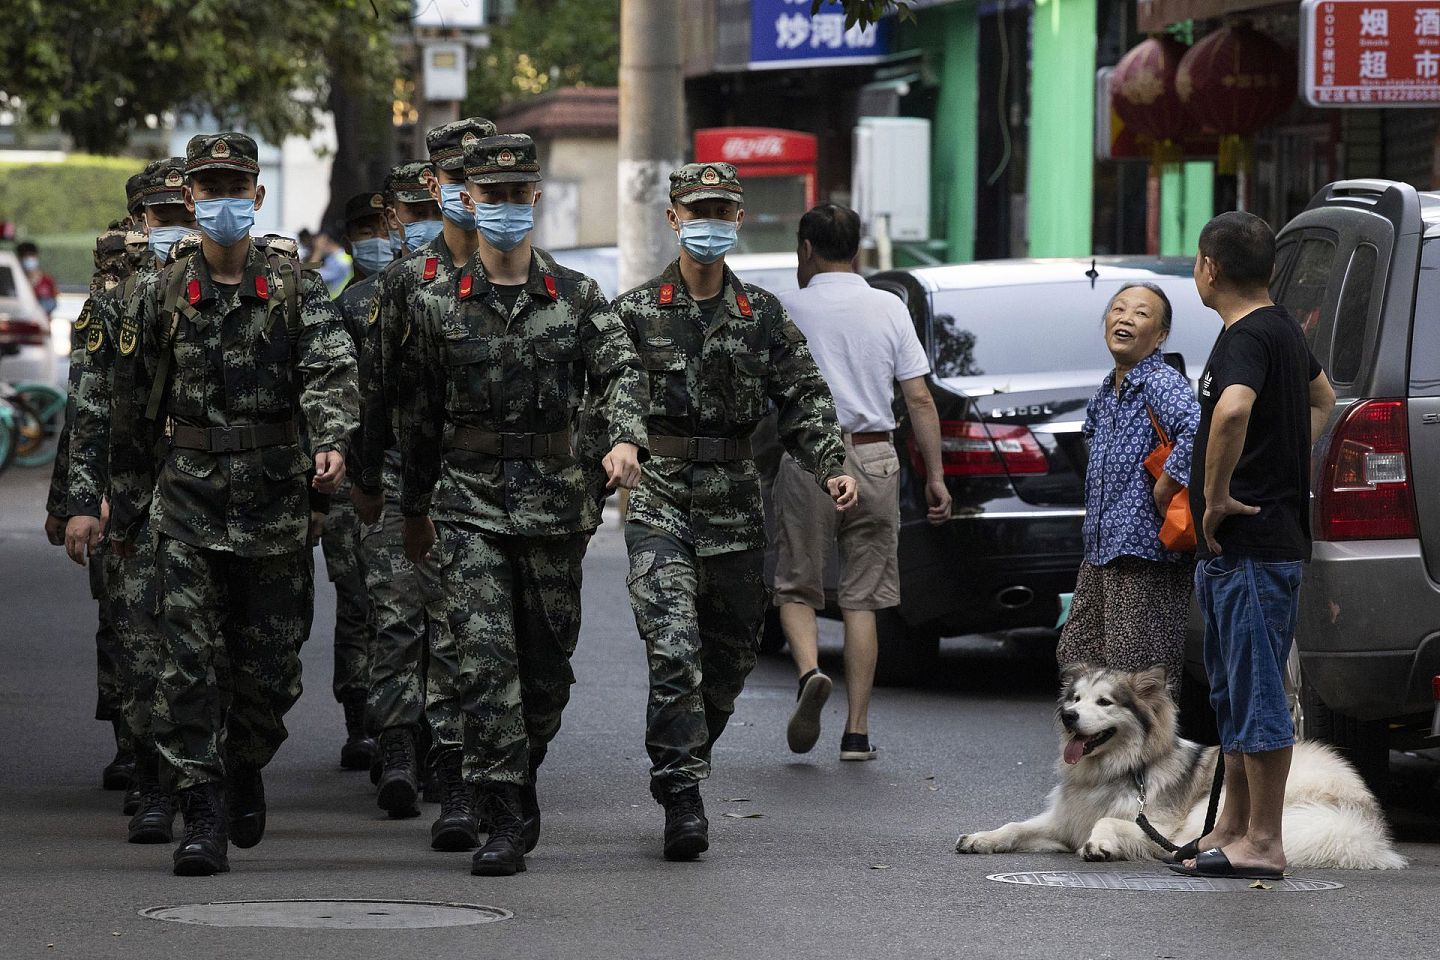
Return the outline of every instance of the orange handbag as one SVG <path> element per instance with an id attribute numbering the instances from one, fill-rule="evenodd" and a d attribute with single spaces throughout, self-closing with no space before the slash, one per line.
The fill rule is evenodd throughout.
<path id="1" fill-rule="evenodd" d="M 1195 550 L 1197 545 L 1197 532 L 1189 503 L 1188 490 L 1183 486 L 1167 506 L 1159 533 L 1159 540 L 1166 549 L 1177 552 L 1190 552 Z M 1157 481 L 1164 472 L 1164 466 L 1174 448 L 1174 444 L 1162 427 L 1152 408 L 1147 403 L 1147 411 L 1154 429 L 1160 440 L 1159 445 L 1145 458 L 1144 467 Z"/>

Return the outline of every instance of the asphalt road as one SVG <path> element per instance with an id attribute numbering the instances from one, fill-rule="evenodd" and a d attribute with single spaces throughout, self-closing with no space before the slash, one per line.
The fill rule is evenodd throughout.
<path id="1" fill-rule="evenodd" d="M 267 772 L 270 829 L 260 847 L 231 851 L 232 874 L 187 880 L 170 875 L 170 848 L 126 845 L 118 794 L 100 791 L 97 774 L 110 755 L 108 727 L 89 718 L 94 698 L 93 607 L 83 574 L 41 535 L 42 472 L 9 472 L 0 487 L 0 939 L 0 957 L 172 958 L 303 957 L 666 958 L 950 957 L 1003 958 L 1435 957 L 1440 830 L 1434 761 L 1410 760 L 1389 801 L 1411 869 L 1387 873 L 1307 872 L 1346 884 L 1334 892 L 1143 893 L 1025 887 L 991 882 L 985 876 L 1006 871 L 1111 869 L 1062 855 L 960 857 L 951 852 L 955 835 L 1035 812 L 1052 782 L 1051 682 L 1043 661 L 950 654 L 926 689 L 880 691 L 871 728 L 882 752 L 879 762 L 841 765 L 837 757 L 844 693 L 831 698 L 821 745 L 804 758 L 787 753 L 783 733 L 794 690 L 788 662 L 763 659 L 716 754 L 717 773 L 706 787 L 713 847 L 702 863 L 669 864 L 660 857 L 661 812 L 649 798 L 643 745 L 644 661 L 623 589 L 623 541 L 613 523 L 595 537 L 586 565 L 585 618 L 573 701 L 541 778 L 545 833 L 526 874 L 513 878 L 472 878 L 467 854 L 434 854 L 427 845 L 431 806 L 420 820 L 387 821 L 375 806 L 367 777 L 338 770 L 341 712 L 329 693 L 331 592 L 322 586 L 314 634 L 305 651 L 306 693 L 290 717 L 291 738 Z M 514 918 L 490 925 L 412 930 L 313 930 L 205 927 L 160 922 L 139 916 L 141 908 L 195 902 L 316 897 L 435 900 L 486 904 L 513 911 Z"/>

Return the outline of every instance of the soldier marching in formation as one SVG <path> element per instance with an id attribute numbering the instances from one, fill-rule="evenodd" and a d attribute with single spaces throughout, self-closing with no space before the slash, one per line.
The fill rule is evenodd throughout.
<path id="1" fill-rule="evenodd" d="M 346 718 L 341 767 L 370 770 L 378 805 L 394 818 L 418 817 L 421 798 L 441 803 L 429 837 L 435 850 L 474 850 L 471 873 L 497 877 L 521 872 L 540 837 L 539 772 L 575 682 L 570 663 L 580 637 L 582 562 L 610 491 L 634 491 L 625 525 L 631 606 L 650 661 L 647 735 L 653 797 L 664 807 L 663 855 L 692 860 L 710 845 L 699 785 L 754 662 L 768 594 L 761 571 L 765 532 L 749 435 L 773 404 L 783 443 L 843 511 L 855 503 L 830 396 L 801 335 L 772 294 L 741 282 L 723 263 L 744 220 L 743 190 L 732 166 L 691 163 L 672 173 L 667 217 L 679 240 L 679 258 L 655 279 L 609 303 L 594 279 L 564 267 L 530 241 L 543 179 L 534 141 L 473 117 L 429 130 L 426 159 L 394 166 L 384 184 L 346 202 L 343 235 L 356 275 L 335 300 L 286 237 L 251 235 L 265 196 L 255 141 L 235 131 L 193 137 L 184 156 L 153 162 L 127 183 L 127 217 L 97 239 L 92 293 L 72 331 L 70 403 L 47 502 L 46 534 L 89 570 L 98 609 L 99 717 L 114 723 L 117 754 L 102 776 L 107 789 L 125 788 L 130 843 L 172 843 L 177 810 L 184 826 L 172 862 L 178 876 L 229 871 L 229 846 L 254 847 L 266 832 L 264 769 L 287 736 L 284 716 L 301 694 L 299 650 L 311 630 L 314 544 L 320 542 L 337 597 L 333 690 Z"/>

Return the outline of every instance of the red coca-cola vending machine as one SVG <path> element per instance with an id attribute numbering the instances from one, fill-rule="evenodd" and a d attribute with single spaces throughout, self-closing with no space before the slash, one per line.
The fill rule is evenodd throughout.
<path id="1" fill-rule="evenodd" d="M 794 251 L 795 229 L 800 217 L 817 202 L 817 141 L 815 136 L 797 131 L 757 127 L 724 127 L 697 130 L 695 134 L 695 157 L 697 162 L 725 162 L 735 166 L 744 189 L 746 217 L 739 239 L 739 250 L 743 252 Z"/>

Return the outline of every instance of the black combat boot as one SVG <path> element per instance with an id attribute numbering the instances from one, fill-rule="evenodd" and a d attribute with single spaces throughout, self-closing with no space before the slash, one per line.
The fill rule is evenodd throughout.
<path id="1" fill-rule="evenodd" d="M 342 703 L 347 734 L 347 739 L 340 751 L 340 765 L 345 770 L 365 770 L 370 768 L 377 752 L 377 746 L 375 740 L 367 735 L 365 727 L 366 693 L 362 691 L 353 691 L 346 694 Z"/>
<path id="2" fill-rule="evenodd" d="M 426 803 L 441 803 L 444 796 L 444 784 L 437 767 L 437 759 L 446 751 L 434 749 L 435 745 L 433 734 L 427 722 L 422 722 L 419 727 L 416 739 L 417 745 L 417 755 L 420 760 L 418 774 L 421 798 Z"/>
<path id="3" fill-rule="evenodd" d="M 173 839 L 173 821 L 175 813 L 175 804 L 173 795 L 161 786 L 158 775 L 158 755 L 137 754 L 136 781 L 140 794 L 139 805 L 128 825 L 128 842 L 138 844 L 168 843 Z"/>
<path id="4" fill-rule="evenodd" d="M 474 854 L 471 873 L 478 876 L 510 876 L 526 870 L 524 855 L 520 806 L 520 787 L 512 784 L 488 784 L 482 788 L 481 807 L 490 824 L 490 835 L 485 845 Z"/>
<path id="5" fill-rule="evenodd" d="M 475 789 L 462 778 L 461 753 L 448 749 L 438 757 L 432 769 L 442 786 L 441 811 L 431 829 L 431 848 L 441 851 L 464 851 L 473 849 L 480 844 L 475 812 Z"/>
<path id="6" fill-rule="evenodd" d="M 136 813 L 140 807 L 142 790 L 137 773 L 130 781 L 127 787 L 122 800 L 122 815 L 130 816 Z"/>
<path id="7" fill-rule="evenodd" d="M 174 873 L 179 876 L 207 876 L 230 871 L 227 856 L 227 835 L 223 793 L 219 783 L 207 783 L 180 791 L 179 802 L 184 820 L 185 832 L 180 845 L 174 853 Z"/>
<path id="8" fill-rule="evenodd" d="M 102 770 L 102 787 L 106 790 L 116 791 L 129 789 L 134 774 L 135 758 L 133 750 L 126 744 L 121 721 L 111 720 L 116 746 L 116 755 Z"/>
<path id="9" fill-rule="evenodd" d="M 395 819 L 419 816 L 416 746 L 413 731 L 407 727 L 392 727 L 381 734 L 379 745 L 382 761 L 382 769 L 378 785 L 377 804 Z"/>
<path id="10" fill-rule="evenodd" d="M 225 798 L 228 815 L 228 830 L 231 841 L 238 847 L 244 849 L 257 845 L 263 837 L 266 824 L 266 806 L 263 780 L 260 770 L 233 766 L 228 770 L 225 786 Z"/>
<path id="11" fill-rule="evenodd" d="M 520 799 L 522 822 L 522 837 L 526 854 L 532 852 L 538 844 L 541 825 L 541 816 L 536 785 L 539 763 L 532 755 L 528 780 L 521 788 Z"/>
<path id="12" fill-rule="evenodd" d="M 698 786 L 693 785 L 680 791 L 665 794 L 661 801 L 666 811 L 666 821 L 664 835 L 664 858 L 673 861 L 693 860 L 708 849 L 708 824 Z"/>

